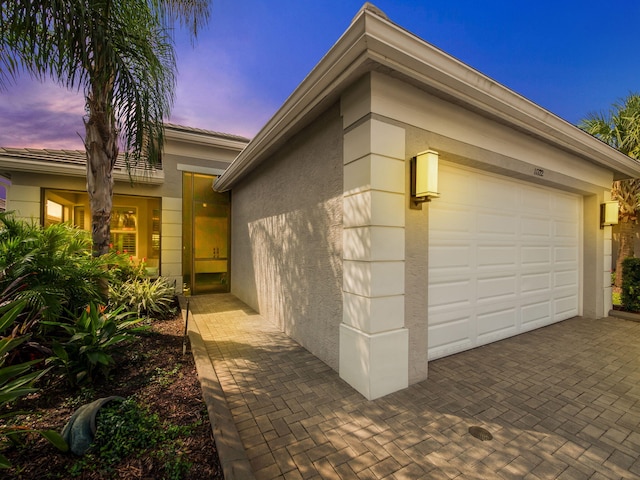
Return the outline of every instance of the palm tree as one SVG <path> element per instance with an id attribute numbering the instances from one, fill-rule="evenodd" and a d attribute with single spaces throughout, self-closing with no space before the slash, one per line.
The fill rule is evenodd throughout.
<path id="1" fill-rule="evenodd" d="M 168 116 L 173 100 L 176 71 L 174 51 L 170 29 L 175 20 L 188 28 L 195 39 L 201 23 L 207 23 L 210 0 L 0 0 L 0 88 L 16 78 L 22 69 L 38 79 L 50 78 L 70 89 L 83 90 L 86 99 L 85 132 L 84 141 L 87 159 L 87 186 L 92 218 L 92 238 L 94 255 L 101 255 L 109 251 L 113 185 L 112 170 L 122 148 L 129 167 L 156 163 L 163 141 L 163 120 Z"/>
<path id="2" fill-rule="evenodd" d="M 640 159 L 640 94 L 632 93 L 621 102 L 615 103 L 608 114 L 591 114 L 579 124 L 580 128 L 632 158 Z M 616 270 L 615 287 L 622 287 L 622 262 L 625 258 L 634 256 L 634 244 L 636 232 L 637 220 L 640 210 L 640 179 L 628 179 L 614 182 L 612 186 L 612 198 L 619 201 L 620 207 L 619 215 L 620 233 L 619 249 L 616 261 Z"/>

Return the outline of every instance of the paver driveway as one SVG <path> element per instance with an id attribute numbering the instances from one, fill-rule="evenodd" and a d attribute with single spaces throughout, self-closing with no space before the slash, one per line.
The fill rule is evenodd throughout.
<path id="1" fill-rule="evenodd" d="M 576 318 L 454 356 L 430 362 L 428 380 L 374 401 L 368 401 L 340 379 L 339 375 L 230 294 L 191 297 L 192 339 L 205 346 L 225 395 L 214 395 L 217 410 L 226 401 L 255 478 L 431 479 L 446 478 L 591 479 L 640 478 L 640 323 L 612 318 L 597 320 Z M 222 446 L 221 455 L 228 477 L 242 478 L 250 475 L 232 467 L 237 458 L 225 458 L 230 450 Z M 469 434 L 469 426 L 483 426 L 494 438 L 484 442 Z M 216 437 L 218 443 L 233 444 L 233 428 L 223 425 Z"/>

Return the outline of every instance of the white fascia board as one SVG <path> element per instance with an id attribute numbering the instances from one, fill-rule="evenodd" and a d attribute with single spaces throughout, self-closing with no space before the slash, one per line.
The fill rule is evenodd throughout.
<path id="1" fill-rule="evenodd" d="M 185 164 L 177 163 L 177 170 L 180 171 L 210 175 L 215 176 L 219 176 L 224 173 L 225 169 L 215 168 L 203 166 Z"/>
<path id="2" fill-rule="evenodd" d="M 228 190 L 247 172 L 263 160 L 280 141 L 293 133 L 305 116 L 322 102 L 338 96 L 341 88 L 365 72 L 378 69 L 400 76 L 414 85 L 458 103 L 476 112 L 613 171 L 616 178 L 640 177 L 640 162 L 621 153 L 569 123 L 398 26 L 364 8 L 343 35 L 267 123 L 231 164 L 215 184 L 215 189 L 221 191 Z"/>
<path id="3" fill-rule="evenodd" d="M 70 176 L 75 177 L 86 177 L 86 167 L 77 165 L 69 165 L 39 162 L 22 159 L 11 160 L 6 158 L 0 158 L 0 169 L 10 171 L 17 171 L 37 174 Z M 133 169 L 130 176 L 128 172 L 120 170 L 113 170 L 112 175 L 115 181 L 142 183 L 146 184 L 159 185 L 164 183 L 164 172 L 160 170 L 151 172 L 143 169 Z"/>
<path id="4" fill-rule="evenodd" d="M 241 150 L 245 147 L 247 143 L 242 141 L 229 139 L 227 138 L 207 135 L 194 132 L 188 132 L 166 128 L 165 131 L 165 138 L 166 142 L 175 141 L 185 142 L 191 144 L 216 147 L 224 149 L 235 150 Z"/>
<path id="5" fill-rule="evenodd" d="M 371 29 L 369 37 L 369 57 L 374 61 L 412 80 L 412 84 L 437 92 L 466 106 L 476 112 L 524 132 L 625 176 L 640 177 L 640 163 L 606 144 L 552 113 L 417 37 L 399 29 Z M 402 48 L 397 47 L 402 41 Z"/>

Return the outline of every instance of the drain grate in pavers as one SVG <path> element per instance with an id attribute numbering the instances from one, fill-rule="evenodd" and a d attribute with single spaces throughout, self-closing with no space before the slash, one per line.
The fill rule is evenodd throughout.
<path id="1" fill-rule="evenodd" d="M 471 435 L 476 438 L 480 439 L 482 441 L 486 441 L 494 439 L 492 435 L 489 431 L 482 427 L 478 426 L 471 426 L 468 430 Z"/>

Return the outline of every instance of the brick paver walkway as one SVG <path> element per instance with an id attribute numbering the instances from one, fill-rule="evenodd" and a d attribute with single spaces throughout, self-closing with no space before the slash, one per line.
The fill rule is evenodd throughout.
<path id="1" fill-rule="evenodd" d="M 577 318 L 457 355 L 430 362 L 428 380 L 375 401 L 368 401 L 340 379 L 339 375 L 230 294 L 191 297 L 191 313 L 211 360 L 256 479 L 383 479 L 455 478 L 466 479 L 601 479 L 640 478 L 640 323 L 612 318 L 597 320 Z M 493 440 L 481 441 L 468 433 L 469 426 L 480 425 L 493 434 Z"/>

